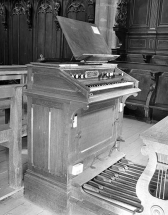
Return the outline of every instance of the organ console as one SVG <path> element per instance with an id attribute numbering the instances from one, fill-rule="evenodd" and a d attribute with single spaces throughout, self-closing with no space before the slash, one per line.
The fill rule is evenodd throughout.
<path id="1" fill-rule="evenodd" d="M 143 206 L 138 198 L 136 194 L 136 183 L 145 167 L 131 163 L 124 158 L 125 154 L 119 151 L 119 142 L 123 140 L 121 135 L 122 131 L 123 109 L 125 101 L 129 96 L 137 94 L 140 90 L 138 87 L 138 81 L 121 70 L 115 64 L 107 63 L 107 61 L 118 57 L 111 54 L 98 29 L 95 25 L 61 17 L 57 18 L 76 59 L 82 61 L 78 63 L 33 63 L 28 66 L 28 81 L 26 93 L 28 100 L 28 169 L 24 179 L 25 191 L 25 196 L 32 201 L 42 206 L 54 210 L 57 214 L 76 215 L 107 215 L 121 214 L 128 215 L 143 212 Z"/>

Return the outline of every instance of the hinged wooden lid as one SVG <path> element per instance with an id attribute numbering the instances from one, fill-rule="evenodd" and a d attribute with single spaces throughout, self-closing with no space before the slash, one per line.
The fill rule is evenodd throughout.
<path id="1" fill-rule="evenodd" d="M 63 17 L 57 16 L 57 18 L 64 34 L 67 41 L 76 60 L 82 60 L 94 62 L 95 61 L 99 61 L 106 62 L 110 60 L 113 60 L 120 56 L 116 55 L 111 55 L 111 51 L 107 45 L 97 26 L 95 24 L 91 24 L 86 22 L 79 21 Z"/>

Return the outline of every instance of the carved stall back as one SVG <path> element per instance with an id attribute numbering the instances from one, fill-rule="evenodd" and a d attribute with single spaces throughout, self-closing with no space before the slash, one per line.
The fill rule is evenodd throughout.
<path id="1" fill-rule="evenodd" d="M 0 65 L 17 64 L 26 64 L 35 61 L 41 57 L 48 58 L 60 59 L 65 58 L 71 59 L 72 55 L 66 42 L 64 41 L 62 32 L 59 25 L 56 17 L 57 15 L 71 18 L 82 21 L 94 23 L 95 13 L 95 0 L 27 0 L 0 0 L 0 46 L 1 50 L 0 57 Z"/>
<path id="2" fill-rule="evenodd" d="M 154 71 L 148 70 L 136 69 L 132 69 L 130 73 L 129 74 L 133 77 L 139 81 L 139 87 L 141 90 L 141 91 L 136 98 L 132 96 L 127 100 L 126 105 L 127 103 L 127 108 L 130 109 L 136 110 L 135 115 L 139 117 L 143 117 L 145 116 L 147 121 L 150 121 L 151 119 L 150 105 L 153 104 L 156 92 L 157 77 L 157 73 L 156 71 L 156 75 Z"/>
<path id="3" fill-rule="evenodd" d="M 59 25 L 56 16 L 59 15 L 62 6 L 60 2 L 61 1 L 52 1 L 48 0 L 46 1 L 40 1 L 37 3 L 35 3 L 35 8 L 34 27 L 35 35 L 34 48 L 35 52 L 34 53 L 34 59 L 38 59 L 40 55 L 42 55 L 48 58 L 60 58 L 61 56 L 61 33 Z"/>
<path id="4" fill-rule="evenodd" d="M 81 0 L 70 0 L 66 6 L 65 17 L 81 21 L 87 22 L 94 23 L 95 19 L 95 15 L 94 12 L 95 8 L 95 4 L 94 0 L 87 0 L 89 1 Z M 64 40 L 64 47 L 63 54 L 64 58 L 67 58 L 72 59 L 73 55 L 65 39 Z"/>
<path id="5" fill-rule="evenodd" d="M 6 7 L 3 2 L 2 4 L 0 1 L 0 33 L 1 31 L 0 36 L 0 45 L 1 49 L 0 56 L 0 65 L 4 64 L 7 60 L 8 51 L 8 47 L 6 45 L 7 43 L 6 42 L 7 36 L 6 38 L 7 33 L 6 28 L 7 30 L 7 11 Z"/>
<path id="6" fill-rule="evenodd" d="M 28 2 L 22 1 L 15 1 L 13 2 L 12 3 L 12 8 L 10 12 L 11 22 L 9 26 L 10 27 L 11 41 L 10 40 L 11 44 L 10 58 L 11 64 L 25 64 L 28 62 L 32 61 L 32 30 L 31 32 L 32 25 L 30 17 L 31 9 L 32 11 L 32 6 L 28 0 Z"/>
<path id="7" fill-rule="evenodd" d="M 153 110 L 153 119 L 158 121 L 163 118 L 167 116 L 168 114 L 168 83 L 167 85 L 168 81 L 168 73 L 163 73 L 159 78 L 158 86 L 155 102 L 154 106 L 152 106 Z"/>

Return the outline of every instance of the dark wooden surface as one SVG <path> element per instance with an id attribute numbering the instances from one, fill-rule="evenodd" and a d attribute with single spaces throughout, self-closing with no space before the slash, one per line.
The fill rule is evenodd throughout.
<path id="1" fill-rule="evenodd" d="M 28 148 L 29 154 L 28 163 L 28 170 L 25 176 L 25 196 L 38 204 L 43 205 L 62 214 L 71 214 L 74 209 L 80 208 L 80 204 L 75 205 L 72 201 L 72 197 L 79 196 L 87 201 L 87 196 L 83 195 L 79 187 L 77 190 L 71 185 L 76 176 L 71 174 L 73 166 L 79 163 L 83 163 L 83 169 L 82 178 L 87 169 L 93 169 L 92 176 L 97 173 L 98 168 L 94 169 L 94 164 L 99 161 L 101 166 L 108 167 L 111 159 L 103 160 L 101 158 L 113 157 L 113 161 L 122 157 L 124 153 L 118 152 L 117 156 L 113 152 L 113 146 L 117 147 L 116 142 L 120 142 L 123 116 L 123 109 L 119 106 L 123 105 L 127 97 L 138 92 L 138 82 L 133 78 L 125 73 L 123 73 L 123 78 L 134 82 L 134 86 L 129 89 L 121 88 L 110 92 L 105 90 L 96 94 L 95 96 L 89 98 L 89 88 L 85 86 L 89 79 L 73 79 L 70 74 L 84 73 L 89 70 L 95 70 L 100 72 L 109 71 L 114 71 L 114 67 L 99 65 L 92 66 L 80 65 L 76 68 L 66 65 L 60 68 L 58 64 L 51 64 L 35 63 L 28 66 L 28 88 L 26 91 L 28 98 Z M 90 212 L 86 209 L 80 214 L 94 214 L 96 211 Z M 77 126 L 73 126 L 73 119 L 77 115 Z M 110 208 L 112 214 L 114 210 L 112 205 L 108 204 Z M 100 206 L 104 210 L 103 204 L 106 202 L 102 202 Z M 96 206 L 99 200 L 95 200 L 94 205 Z M 87 177 L 91 178 L 91 175 L 86 173 Z M 121 72 L 117 68 L 116 73 Z M 90 81 L 94 81 L 93 77 Z"/>
<path id="2" fill-rule="evenodd" d="M 90 23 L 82 22 L 58 16 L 58 20 L 60 24 L 67 41 L 73 53 L 73 56 L 77 59 L 82 60 L 82 55 L 85 54 L 100 54 L 104 55 L 102 54 L 111 54 L 111 50 L 110 49 L 107 45 L 99 30 L 94 24 L 90 26 Z"/>
<path id="3" fill-rule="evenodd" d="M 144 101 L 146 101 L 145 96 L 147 92 L 149 93 L 152 88 L 152 84 L 154 88 L 153 90 L 153 94 L 148 104 L 149 110 L 149 121 L 154 120 L 154 121 L 158 121 L 162 119 L 167 116 L 168 112 L 167 91 L 167 82 L 168 66 L 166 65 L 162 65 L 149 63 L 145 63 L 125 62 L 118 62 L 118 66 L 126 71 L 131 75 L 129 71 L 133 70 L 137 71 L 137 75 L 136 73 L 137 78 L 140 82 L 140 89 L 145 93 L 142 93 Z M 139 97 L 134 97 L 132 103 L 134 103 L 136 108 L 139 106 Z M 138 112 L 139 111 L 134 111 L 136 115 L 140 117 L 144 117 L 144 111 Z M 143 79 L 138 78 L 141 76 Z M 135 114 L 132 111 L 131 114 Z M 147 72 L 145 74 L 145 71 L 149 71 Z"/>
<path id="4" fill-rule="evenodd" d="M 22 185 L 22 165 L 21 161 L 22 137 L 22 85 L 9 85 L 7 86 L 1 86 L 0 93 L 0 99 L 5 99 L 9 100 L 10 98 L 10 123 L 8 124 L 1 125 L 0 130 L 0 144 L 5 147 L 9 148 L 9 185 L 13 188 L 17 189 L 21 187 Z"/>
<path id="5" fill-rule="evenodd" d="M 126 158 L 132 161 L 132 162 L 140 164 L 146 166 L 147 162 L 148 161 L 147 156 L 143 156 L 140 151 L 141 147 L 142 147 L 143 143 L 139 136 L 142 132 L 149 128 L 152 125 L 132 119 L 124 118 L 123 123 L 123 134 L 122 134 L 125 141 L 121 143 L 121 151 L 125 153 L 126 154 Z M 58 215 L 58 213 L 51 212 L 46 210 L 44 210 L 44 207 L 40 207 L 26 199 L 22 193 L 19 195 L 13 195 L 0 202 L 0 207 L 1 215 L 6 215 L 6 213 L 20 214 L 47 215 Z M 101 207 L 94 207 L 93 204 L 84 204 L 86 201 L 82 203 L 85 209 L 87 205 L 88 205 L 91 211 L 92 210 L 97 209 L 96 214 L 97 215 L 100 208 Z M 1 189 L 0 191 L 0 195 L 5 193 L 4 190 L 6 190 L 4 186 L 4 180 L 0 178 L 0 185 Z M 81 209 L 77 207 L 77 200 L 76 202 L 72 202 L 76 205 L 74 207 L 77 214 L 78 215 L 79 215 L 78 210 L 80 213 Z M 108 158 L 112 159 L 111 157 Z M 74 212 L 73 215 L 75 214 Z"/>
<path id="6" fill-rule="evenodd" d="M 127 29 L 128 27 L 127 42 L 127 52 L 130 54 L 138 54 L 142 53 L 145 55 L 149 54 L 156 55 L 154 54 L 161 55 L 166 55 L 168 52 L 167 46 L 168 38 L 168 29 L 167 12 L 168 4 L 166 0 L 161 1 L 153 0 L 141 0 L 143 1 L 138 0 L 134 0 L 130 2 L 130 3 L 128 11 L 128 24 Z"/>
<path id="7" fill-rule="evenodd" d="M 116 35 L 119 35 L 119 39 L 122 45 L 120 43 L 120 48 L 117 48 L 117 52 L 122 54 L 120 58 L 119 67 L 123 68 L 129 72 L 131 68 L 132 69 L 146 70 L 157 71 L 159 75 L 164 72 L 168 72 L 168 60 L 167 56 L 168 50 L 168 27 L 167 14 L 168 2 L 165 0 L 131 0 L 128 4 L 123 0 L 119 5 L 118 10 L 119 14 L 125 10 L 128 10 L 125 16 L 125 20 L 122 16 L 117 18 L 117 22 L 115 27 Z M 163 82 L 162 77 L 151 78 L 156 80 L 155 94 L 150 102 L 150 111 L 151 115 L 150 116 L 152 120 L 161 120 L 166 116 L 168 112 L 167 99 L 166 95 L 162 92 L 166 92 L 166 87 L 164 86 L 166 83 L 166 74 L 164 74 L 165 79 Z M 138 98 L 133 101 L 138 104 L 134 106 L 134 112 L 142 118 L 139 114 L 139 103 Z M 145 92 L 148 87 L 146 86 L 145 82 L 141 78 L 140 84 L 142 91 Z M 148 73 L 146 76 L 146 80 L 149 78 Z"/>
<path id="8" fill-rule="evenodd" d="M 10 0 L 0 0 L 0 11 L 2 11 L 2 15 L 0 17 L 0 49 L 3 50 L 0 54 L 0 65 L 22 64 L 23 65 L 30 62 L 35 61 L 42 55 L 47 58 L 65 58 L 72 59 L 72 53 L 69 48 L 69 47 L 64 39 L 63 35 L 56 17 L 58 15 L 83 21 L 90 22 L 94 23 L 94 19 L 95 5 L 94 1 L 77 0 L 75 2 L 71 0 L 49 1 L 30 0 L 29 3 L 22 0 L 18 2 Z"/>

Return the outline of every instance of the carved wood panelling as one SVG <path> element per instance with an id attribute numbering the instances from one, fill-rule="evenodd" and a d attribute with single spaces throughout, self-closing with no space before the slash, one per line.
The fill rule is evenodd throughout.
<path id="1" fill-rule="evenodd" d="M 1 50 L 0 53 L 0 65 L 5 64 L 5 49 L 6 51 L 5 46 L 5 32 L 4 27 L 1 23 L 2 23 L 2 16 L 0 16 L 0 50 Z"/>
<path id="2" fill-rule="evenodd" d="M 138 39 L 130 39 L 129 42 L 129 47 L 132 48 L 146 48 L 146 39 L 142 39 L 136 38 Z"/>
<path id="3" fill-rule="evenodd" d="M 158 39 L 157 44 L 157 49 L 168 49 L 168 39 Z"/>
<path id="4" fill-rule="evenodd" d="M 11 64 L 25 64 L 30 61 L 32 61 L 32 11 L 32 5 L 30 1 L 19 0 L 15 0 L 17 1 L 14 1 L 11 8 L 10 17 L 11 24 L 10 35 L 11 46 L 10 57 Z"/>
<path id="5" fill-rule="evenodd" d="M 61 37 L 60 27 L 56 16 L 61 14 L 61 1 L 55 0 L 42 0 L 44 1 L 39 1 L 39 5 L 38 5 L 35 17 L 35 33 L 36 35 L 35 40 L 36 52 L 35 57 L 36 61 L 38 59 L 40 55 L 42 55 L 47 58 L 58 58 L 60 57 Z"/>
<path id="6" fill-rule="evenodd" d="M 95 19 L 95 0 L 70 0 L 67 5 L 66 11 L 66 15 L 67 17 L 75 19 L 92 23 L 94 23 Z"/>
<path id="7" fill-rule="evenodd" d="M 94 23 L 95 19 L 95 13 L 94 12 L 95 4 L 94 0 L 88 0 L 88 22 L 90 23 Z"/>
<path id="8" fill-rule="evenodd" d="M 85 8 L 84 4 L 83 4 L 80 2 L 75 1 L 73 2 L 69 5 L 67 10 L 67 14 L 71 12 L 75 13 L 84 12 L 85 12 Z"/>
<path id="9" fill-rule="evenodd" d="M 52 7 L 50 3 L 50 1 L 42 1 L 38 9 L 38 13 L 52 13 Z"/>
<path id="10" fill-rule="evenodd" d="M 26 11 L 24 7 L 23 3 L 21 0 L 16 2 L 12 11 L 12 15 L 25 15 L 26 12 L 24 11 Z"/>
<path id="11" fill-rule="evenodd" d="M 168 27 L 168 4 L 167 0 L 160 0 L 160 4 L 158 12 L 159 16 L 158 14 L 158 27 Z"/>
<path id="12" fill-rule="evenodd" d="M 68 1 L 67 2 L 66 8 L 66 12 L 65 16 L 69 18 L 78 20 L 87 22 L 94 23 L 95 21 L 95 0 L 70 0 Z M 66 58 L 73 59 L 73 55 L 66 41 L 67 40 L 64 40 L 63 55 Z"/>
<path id="13" fill-rule="evenodd" d="M 117 10 L 115 20 L 115 27 L 127 28 L 127 12 L 128 0 L 122 0 L 118 3 Z"/>
<path id="14" fill-rule="evenodd" d="M 154 37 L 153 39 L 149 39 L 148 45 L 149 43 L 149 49 L 155 49 L 155 45 L 156 41 L 155 43 L 156 39 Z"/>
<path id="15" fill-rule="evenodd" d="M 67 17 L 74 19 L 81 20 L 81 21 L 85 21 L 85 14 L 86 8 L 85 4 L 81 1 L 77 0 L 74 0 L 68 5 L 67 10 Z"/>
<path id="16" fill-rule="evenodd" d="M 127 50 L 128 50 L 130 54 L 132 51 L 138 53 L 140 52 L 146 54 L 153 54 L 157 53 L 158 49 L 160 52 L 161 50 L 164 45 L 161 44 L 165 43 L 162 39 L 165 35 L 165 33 L 168 33 L 168 17 L 167 13 L 168 9 L 168 5 L 166 0 L 132 0 L 130 2 L 129 17 L 129 21 L 130 25 L 128 29 L 128 35 L 127 33 L 128 43 Z M 133 37 L 139 39 L 139 43 L 138 41 L 131 41 Z M 144 40 L 146 40 L 146 45 L 144 41 Z M 142 40 L 144 42 L 141 44 Z M 159 34 L 162 33 L 162 35 Z"/>
<path id="17" fill-rule="evenodd" d="M 56 29 L 57 31 L 60 30 L 60 26 L 58 20 L 57 21 L 57 16 L 60 15 L 61 9 L 61 3 L 57 1 L 55 2 L 54 3 L 54 20 L 56 24 Z"/>
<path id="18" fill-rule="evenodd" d="M 144 0 L 146 1 L 138 0 L 132 0 L 131 3 L 131 9 L 130 24 L 129 22 L 130 27 L 149 27 L 149 23 L 150 9 L 149 11 L 150 5 L 150 0 Z"/>
<path id="19" fill-rule="evenodd" d="M 20 1 L 16 1 L 13 7 L 12 11 L 12 15 L 26 15 L 27 19 L 27 23 L 30 30 L 32 26 L 32 9 L 33 11 L 32 5 L 30 1 L 26 1 L 18 0 Z"/>
<path id="20" fill-rule="evenodd" d="M 0 10 L 1 22 L 5 29 L 6 31 L 7 27 L 7 11 L 5 6 L 4 3 L 0 3 Z"/>
<path id="21" fill-rule="evenodd" d="M 0 57 L 0 64 L 4 63 L 15 64 L 25 64 L 38 59 L 41 53 L 45 58 L 64 58 L 68 57 L 69 59 L 72 57 L 72 53 L 69 54 L 68 48 L 65 47 L 66 42 L 62 38 L 62 33 L 57 19 L 57 15 L 65 16 L 67 17 L 89 22 L 94 23 L 95 19 L 95 0 L 0 0 L 0 49 L 5 51 L 5 55 L 1 50 Z M 8 63 L 8 59 L 10 60 Z"/>
<path id="22" fill-rule="evenodd" d="M 152 0 L 151 2 L 150 11 L 152 11 L 150 18 L 150 29 L 154 30 L 155 28 L 156 30 L 157 20 L 157 10 L 159 3 L 159 1 L 157 0 Z"/>

